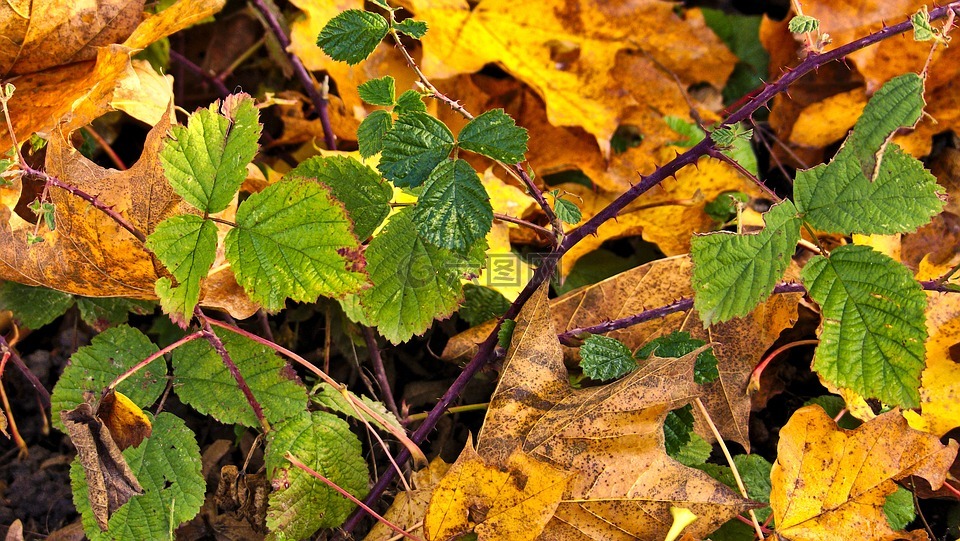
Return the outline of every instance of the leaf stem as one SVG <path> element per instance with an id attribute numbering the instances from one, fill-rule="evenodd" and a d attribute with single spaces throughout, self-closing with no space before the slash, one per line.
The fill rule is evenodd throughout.
<path id="1" fill-rule="evenodd" d="M 343 496 L 361 508 L 372 516 L 379 522 L 401 535 L 415 541 L 423 541 L 422 539 L 405 531 L 380 515 L 347 491 L 321 474 L 311 468 L 298 459 L 292 453 L 287 452 L 285 457 L 289 462 L 309 475 L 323 482 Z"/>
<path id="2" fill-rule="evenodd" d="M 114 389 L 125 380 L 157 359 L 183 345 L 184 344 L 203 336 L 203 331 L 196 331 L 157 351 L 127 370 L 118 376 L 107 386 L 106 390 L 109 391 Z"/>
<path id="3" fill-rule="evenodd" d="M 776 202 L 782 201 L 782 198 L 780 197 L 761 180 L 755 175 L 746 169 L 738 162 L 716 147 L 711 147 L 708 151 L 709 156 L 724 162 L 736 169 L 740 174 L 748 178 L 755 184 L 771 199 Z"/>
<path id="4" fill-rule="evenodd" d="M 128 169 L 126 165 L 116 153 L 105 139 L 94 129 L 92 125 L 88 125 L 81 129 L 86 133 L 96 142 L 111 161 L 120 170 L 124 171 Z"/>
<path id="5" fill-rule="evenodd" d="M 320 119 L 324 135 L 324 140 L 328 150 L 337 150 L 336 138 L 330 120 L 328 108 L 328 100 L 321 95 L 312 77 L 299 57 L 288 51 L 291 43 L 275 14 L 270 9 L 264 0 L 250 0 L 263 17 L 269 29 L 275 36 L 280 44 L 281 48 L 289 57 L 295 73 L 311 100 Z"/>
<path id="6" fill-rule="evenodd" d="M 249 386 L 240 372 L 235 362 L 233 361 L 219 337 L 215 333 L 210 325 L 211 320 L 205 316 L 199 306 L 195 306 L 194 313 L 201 325 L 202 329 L 201 334 L 216 351 L 235 380 L 239 388 L 243 394 L 258 420 L 265 434 L 270 431 L 270 425 L 264 415 L 261 404 L 255 398 Z"/>
<path id="7" fill-rule="evenodd" d="M 807 340 L 800 340 L 786 344 L 778 348 L 766 356 L 752 371 L 746 387 L 746 393 L 751 394 L 760 390 L 760 378 L 762 373 L 769 363 L 783 352 L 793 348 L 808 345 L 815 345 L 819 344 L 819 339 L 809 339 Z"/>
<path id="8" fill-rule="evenodd" d="M 445 414 L 452 414 L 475 411 L 483 411 L 489 408 L 489 402 L 472 404 L 460 406 L 449 407 Z M 423 412 L 409 415 L 403 419 L 404 424 L 410 423 L 423 420 L 427 418 L 429 412 Z"/>

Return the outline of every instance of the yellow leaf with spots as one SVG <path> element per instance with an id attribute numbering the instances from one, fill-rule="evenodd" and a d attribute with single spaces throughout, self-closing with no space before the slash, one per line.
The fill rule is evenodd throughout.
<path id="1" fill-rule="evenodd" d="M 926 312 L 926 322 L 929 336 L 926 343 L 926 365 L 921 375 L 920 400 L 920 412 L 908 411 L 903 413 L 913 428 L 941 436 L 960 425 L 960 349 L 960 301 L 955 293 L 927 292 L 928 302 Z"/>
<path id="2" fill-rule="evenodd" d="M 809 406 L 796 411 L 781 431 L 777 459 L 772 469 L 770 503 L 773 510 L 778 536 L 793 541 L 867 539 L 875 540 L 928 539 L 923 529 L 912 532 L 894 531 L 888 524 L 882 508 L 887 496 L 896 490 L 896 482 L 909 476 L 919 476 L 927 480 L 935 491 L 943 484 L 945 476 L 957 453 L 957 444 L 954 440 L 944 447 L 935 436 L 910 429 L 898 410 L 887 412 L 851 431 L 840 429 L 819 406 Z"/>

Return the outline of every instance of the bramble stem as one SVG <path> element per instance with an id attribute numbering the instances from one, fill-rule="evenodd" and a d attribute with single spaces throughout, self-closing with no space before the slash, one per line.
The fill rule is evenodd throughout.
<path id="1" fill-rule="evenodd" d="M 229 90 L 223 82 L 223 81 L 212 75 L 206 72 L 199 66 L 177 51 L 171 48 L 170 52 L 170 56 L 173 61 L 193 74 L 201 78 L 213 86 L 221 96 L 226 96 L 230 94 Z"/>
<path id="2" fill-rule="evenodd" d="M 389 381 L 387 377 L 380 349 L 377 343 L 376 335 L 374 330 L 367 326 L 362 326 L 362 331 L 368 351 L 369 351 L 375 377 L 381 389 L 384 403 L 391 412 L 400 420 L 401 416 L 396 404 Z"/>
<path id="3" fill-rule="evenodd" d="M 197 331 L 182 338 L 149 356 L 121 374 L 107 386 L 107 390 L 113 390 L 125 380 L 155 360 L 172 351 L 184 344 L 203 336 L 203 331 Z"/>

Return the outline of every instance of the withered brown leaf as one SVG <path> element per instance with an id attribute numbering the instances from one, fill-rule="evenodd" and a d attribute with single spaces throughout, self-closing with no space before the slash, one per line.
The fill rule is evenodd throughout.
<path id="1" fill-rule="evenodd" d="M 84 402 L 72 410 L 61 411 L 60 415 L 69 436 L 77 449 L 77 459 L 83 467 L 88 489 L 88 496 L 94 516 L 101 530 L 107 531 L 109 516 L 135 495 L 142 494 L 143 490 L 109 432 L 95 415 L 90 403 Z"/>

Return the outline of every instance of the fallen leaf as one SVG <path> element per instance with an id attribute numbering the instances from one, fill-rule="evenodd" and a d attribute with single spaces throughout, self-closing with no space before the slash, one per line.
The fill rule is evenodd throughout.
<path id="1" fill-rule="evenodd" d="M 960 399 L 960 340 L 960 303 L 955 294 L 927 292 L 926 322 L 929 335 L 926 344 L 926 364 L 921 376 L 920 399 L 920 412 L 905 411 L 904 415 L 912 428 L 930 433 L 941 437 L 954 428 L 960 427 L 960 408 L 956 407 Z"/>
<path id="2" fill-rule="evenodd" d="M 104 430 L 104 426 L 94 414 L 92 406 L 85 401 L 72 410 L 59 413 L 69 436 L 77 450 L 77 459 L 83 468 L 87 483 L 89 500 L 95 519 L 101 530 L 106 532 L 110 515 L 135 495 L 142 494 L 143 490 L 109 432 Z"/>
<path id="3" fill-rule="evenodd" d="M 218 486 L 214 497 L 219 508 L 235 518 L 243 520 L 256 532 L 261 533 L 266 532 L 266 518 L 268 501 L 271 485 L 264 473 L 253 474 L 241 473 L 236 466 L 229 464 L 222 467 Z"/>
<path id="4" fill-rule="evenodd" d="M 425 522 L 443 524 L 443 516 L 461 516 L 455 523 L 462 527 L 462 517 L 480 516 L 499 504 L 483 480 L 500 475 L 501 482 L 520 482 L 535 462 L 547 465 L 570 476 L 554 515 L 542 530 L 541 539 L 664 538 L 672 522 L 670 507 L 688 508 L 700 518 L 689 528 L 693 535 L 705 535 L 736 514 L 752 505 L 702 472 L 684 466 L 665 455 L 662 424 L 667 412 L 691 400 L 699 391 L 693 380 L 693 362 L 700 350 L 677 359 L 654 358 L 628 376 L 609 385 L 580 389 L 570 388 L 545 289 L 541 288 L 526 304 L 518 318 L 497 391 L 492 398 L 475 451 L 468 447 L 462 456 L 477 473 L 456 475 L 452 468 L 440 486 L 454 494 L 472 495 L 457 506 L 443 499 L 435 505 L 440 489 L 435 492 Z M 534 538 L 539 534 L 536 518 L 523 537 Z M 501 538 L 477 528 L 480 539 Z M 518 453 L 531 463 L 518 468 Z M 511 532 L 524 531 L 506 521 Z"/>
<path id="5" fill-rule="evenodd" d="M 752 402 L 745 389 L 752 370 L 783 329 L 792 326 L 797 317 L 797 307 L 801 294 L 775 295 L 748 316 L 713 326 L 705 330 L 695 311 L 688 310 L 608 333 L 610 337 L 620 340 L 633 350 L 660 336 L 679 330 L 689 332 L 693 338 L 712 343 L 719 362 L 720 378 L 716 381 L 702 386 L 703 401 L 724 438 L 735 441 L 749 449 L 748 426 Z M 586 327 L 640 313 L 644 310 L 668 305 L 681 298 L 692 298 L 693 292 L 690 283 L 691 263 L 688 256 L 679 256 L 652 262 L 630 270 L 593 285 L 577 289 L 550 301 L 554 326 L 566 330 Z M 452 337 L 442 355 L 445 360 L 462 359 L 473 355 L 478 344 L 492 330 L 492 323 L 486 323 Z M 698 417 L 697 432 L 710 442 L 714 441 L 714 436 Z M 570 363 L 578 360 L 575 348 L 565 348 L 564 353 Z M 787 279 L 795 275 L 796 269 L 788 270 Z"/>
<path id="6" fill-rule="evenodd" d="M 431 461 L 428 467 L 413 473 L 412 478 L 413 490 L 399 492 L 390 507 L 384 514 L 384 518 L 412 535 L 422 536 L 423 526 L 423 519 L 435 488 L 449 470 L 451 466 L 438 457 Z M 368 541 L 387 541 L 395 538 L 396 532 L 378 521 L 363 540 Z"/>
<path id="7" fill-rule="evenodd" d="M 819 406 L 809 406 L 796 411 L 780 432 L 777 459 L 772 470 L 770 503 L 774 513 L 778 536 L 792 541 L 862 539 L 882 540 L 909 539 L 928 539 L 925 531 L 897 532 L 890 528 L 882 510 L 887 496 L 896 490 L 896 481 L 911 475 L 924 477 L 935 490 L 942 485 L 947 471 L 957 454 L 957 444 L 954 440 L 944 447 L 935 436 L 910 429 L 898 410 L 887 412 L 851 431 L 840 429 Z"/>
<path id="8" fill-rule="evenodd" d="M 121 451 L 129 447 L 137 447 L 145 438 L 149 437 L 152 431 L 152 424 L 139 407 L 127 397 L 119 392 L 110 389 L 100 400 L 96 412 L 97 417 L 101 420 L 108 429 L 113 440 Z"/>

